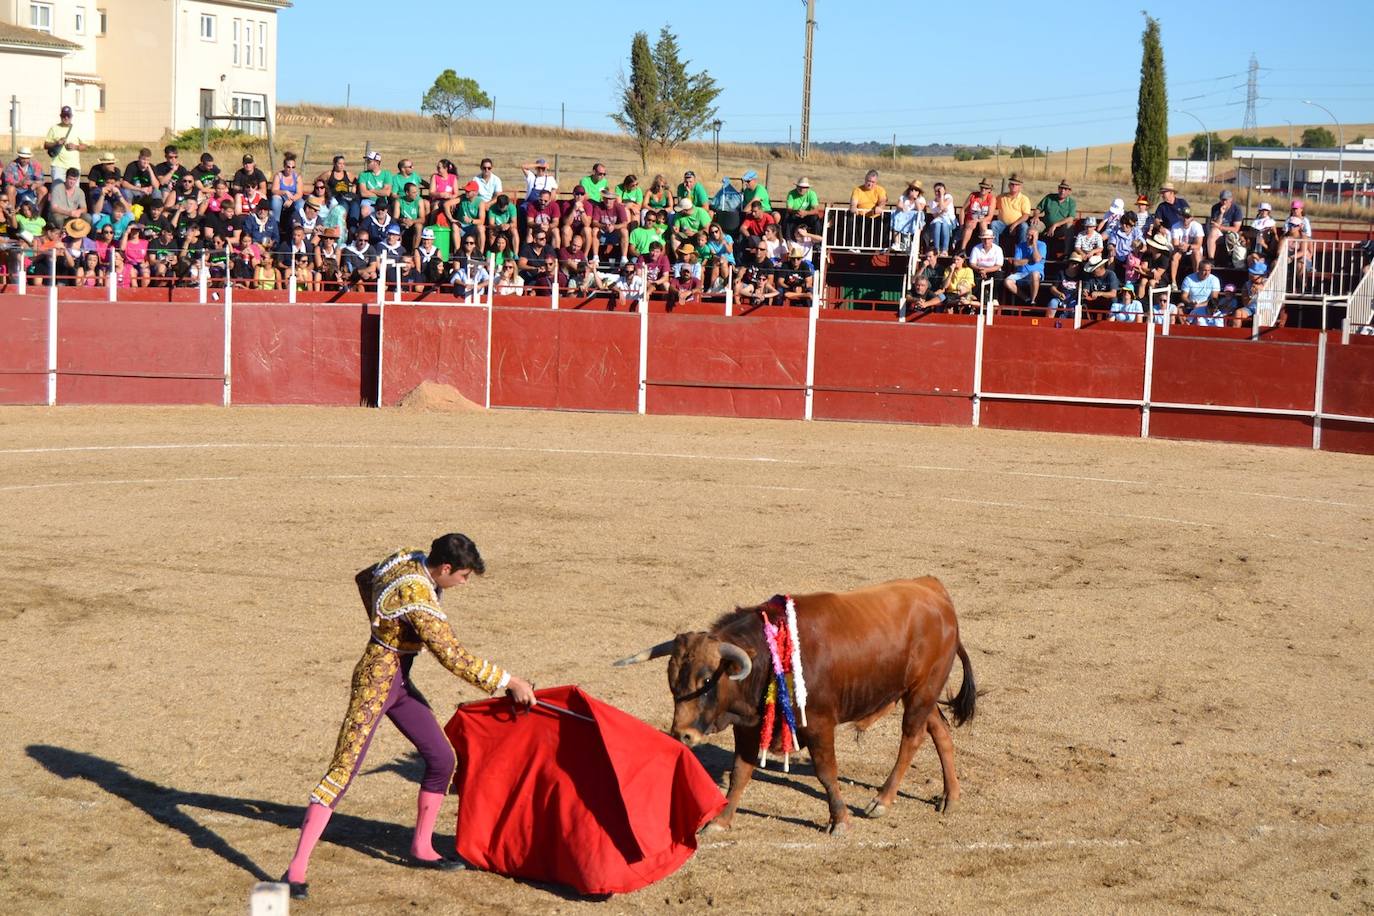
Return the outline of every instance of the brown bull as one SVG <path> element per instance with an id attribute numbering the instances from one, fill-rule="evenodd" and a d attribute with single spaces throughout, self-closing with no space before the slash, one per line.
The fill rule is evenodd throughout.
<path id="1" fill-rule="evenodd" d="M 800 744 L 808 750 L 818 778 L 827 792 L 832 834 L 847 830 L 849 815 L 839 790 L 833 733 L 839 724 L 854 722 L 862 731 L 902 701 L 902 734 L 895 766 L 864 814 L 879 818 L 895 801 L 900 783 L 925 733 L 930 733 L 941 763 L 944 791 L 936 806 L 942 811 L 960 798 L 950 731 L 938 703 L 957 654 L 963 665 L 963 680 L 958 694 L 948 703 L 956 726 L 974 717 L 976 688 L 969 658 L 959 640 L 957 620 L 949 595 L 937 578 L 892 581 L 843 594 L 823 593 L 794 597 L 803 673 L 808 691 L 805 727 L 798 722 Z M 707 828 L 728 829 L 758 760 L 763 696 L 773 673 L 761 626 L 760 611 L 768 612 L 770 621 L 785 627 L 785 615 L 776 603 L 738 609 L 717 620 L 709 631 L 685 633 L 616 663 L 620 666 L 669 655 L 668 682 L 675 701 L 672 734 L 689 746 L 728 726 L 734 729 L 735 755 L 726 808 Z M 771 750 L 776 750 L 782 734 L 779 726 Z"/>

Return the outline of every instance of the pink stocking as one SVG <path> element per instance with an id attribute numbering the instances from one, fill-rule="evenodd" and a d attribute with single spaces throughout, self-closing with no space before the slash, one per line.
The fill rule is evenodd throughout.
<path id="1" fill-rule="evenodd" d="M 418 796 L 416 825 L 411 850 L 412 856 L 425 861 L 433 861 L 442 858 L 434 849 L 432 843 L 433 832 L 444 797 L 442 792 L 428 791 L 421 789 Z"/>
<path id="2" fill-rule="evenodd" d="M 307 807 L 296 852 L 287 870 L 287 880 L 298 883 L 305 881 L 310 857 L 332 814 L 332 809 L 312 801 Z"/>

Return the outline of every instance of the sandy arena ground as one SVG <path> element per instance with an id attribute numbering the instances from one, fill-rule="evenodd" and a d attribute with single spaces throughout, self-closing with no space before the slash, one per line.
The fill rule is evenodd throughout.
<path id="1" fill-rule="evenodd" d="M 448 598 L 462 640 L 543 685 L 573 682 L 661 728 L 671 713 L 661 662 L 613 671 L 610 661 L 680 630 L 698 628 L 735 603 L 933 572 L 953 593 L 981 692 L 976 721 L 954 733 L 964 801 L 944 817 L 929 804 L 940 783 L 934 750 L 923 745 L 893 812 L 833 841 L 822 832 L 826 811 L 810 769 L 756 778 L 732 833 L 712 836 L 680 873 L 640 893 L 593 904 L 488 873 L 432 874 L 404 868 L 417 766 L 404 739 L 387 724 L 312 862 L 310 913 L 740 912 L 1367 912 L 1374 908 L 1374 731 L 1372 727 L 1374 461 L 1298 450 L 871 425 L 780 423 L 515 412 L 433 414 L 339 409 L 8 409 L 0 411 L 0 543 L 8 570 L 0 636 L 10 693 L 0 717 L 0 895 L 5 913 L 242 913 L 251 883 L 280 875 L 292 851 L 303 802 L 327 763 L 366 630 L 350 574 L 394 548 L 455 528 L 477 539 L 491 572 Z M 857 743 L 847 729 L 838 745 L 848 802 L 858 812 L 893 762 L 898 720 L 891 716 Z M 441 712 L 478 695 L 423 657 L 415 677 Z M 727 735 L 700 753 L 712 773 L 724 769 Z"/>

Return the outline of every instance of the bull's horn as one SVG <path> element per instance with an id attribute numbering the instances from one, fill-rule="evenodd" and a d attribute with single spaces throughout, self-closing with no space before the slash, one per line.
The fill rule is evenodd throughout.
<path id="1" fill-rule="evenodd" d="M 722 641 L 719 647 L 719 651 L 722 659 L 737 663 L 742 668 L 738 673 L 730 675 L 731 679 L 737 681 L 742 680 L 750 675 L 752 668 L 752 661 L 746 652 L 734 644 Z"/>
<path id="2" fill-rule="evenodd" d="M 671 639 L 646 649 L 636 654 L 620 659 L 612 664 L 616 667 L 621 667 L 646 661 L 670 654 L 676 641 Z"/>

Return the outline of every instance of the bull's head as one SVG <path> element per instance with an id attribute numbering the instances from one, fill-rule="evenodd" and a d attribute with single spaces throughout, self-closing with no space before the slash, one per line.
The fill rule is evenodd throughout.
<path id="1" fill-rule="evenodd" d="M 705 736 L 738 724 L 753 724 L 757 719 L 757 697 L 748 697 L 743 687 L 754 666 L 748 652 L 733 643 L 718 639 L 703 631 L 683 634 L 616 662 L 615 666 L 623 666 L 669 655 L 667 674 L 670 691 L 674 700 L 674 713 L 671 731 L 673 737 L 690 746 L 700 742 Z"/>

